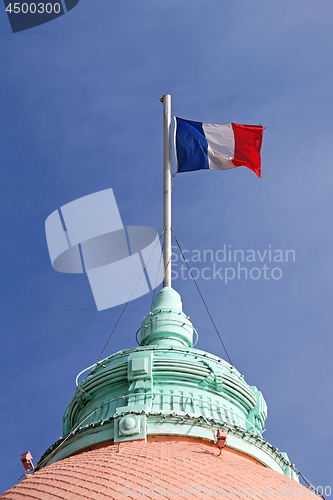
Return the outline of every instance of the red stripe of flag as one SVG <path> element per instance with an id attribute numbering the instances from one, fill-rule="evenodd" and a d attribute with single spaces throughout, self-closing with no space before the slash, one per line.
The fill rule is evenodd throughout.
<path id="1" fill-rule="evenodd" d="M 235 149 L 234 158 L 232 161 L 235 166 L 245 166 L 253 170 L 261 178 L 261 160 L 260 153 L 263 135 L 263 129 L 262 125 L 256 126 L 241 125 L 232 123 L 232 127 L 234 132 L 235 142 Z"/>

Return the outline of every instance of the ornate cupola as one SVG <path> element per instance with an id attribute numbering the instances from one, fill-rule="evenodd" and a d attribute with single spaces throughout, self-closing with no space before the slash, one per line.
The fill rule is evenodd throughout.
<path id="1" fill-rule="evenodd" d="M 165 287 L 156 296 L 153 309 L 141 324 L 140 346 L 118 352 L 89 368 L 90 372 L 77 386 L 76 391 L 65 412 L 63 419 L 63 437 L 47 450 L 37 465 L 38 469 L 101 443 L 110 442 L 119 443 L 136 440 L 146 440 L 150 436 L 170 436 L 203 439 L 214 443 L 219 429 L 228 431 L 227 446 L 234 450 L 244 453 L 266 466 L 291 478 L 297 478 L 285 453 L 281 453 L 262 438 L 267 411 L 266 403 L 260 391 L 254 386 L 249 386 L 239 372 L 231 365 L 216 356 L 193 347 L 193 331 L 197 335 L 188 317 L 183 313 L 180 295 L 170 287 Z"/>
<path id="2" fill-rule="evenodd" d="M 1 499 L 25 500 L 34 497 L 42 500 L 83 499 L 102 500 L 141 496 L 171 498 L 174 494 L 199 498 L 205 495 L 232 499 L 250 492 L 250 496 L 269 496 L 274 500 L 279 500 L 283 488 L 294 491 L 298 481 L 295 471 L 286 454 L 280 452 L 262 438 L 267 411 L 266 403 L 260 391 L 254 386 L 249 386 L 239 372 L 223 359 L 193 347 L 193 332 L 197 335 L 188 317 L 183 313 L 180 295 L 167 285 L 157 294 L 152 310 L 141 324 L 139 347 L 117 352 L 78 374 L 76 391 L 65 411 L 63 419 L 63 436 L 44 453 L 33 472 L 23 481 L 1 495 Z M 79 382 L 84 372 L 89 373 Z"/>

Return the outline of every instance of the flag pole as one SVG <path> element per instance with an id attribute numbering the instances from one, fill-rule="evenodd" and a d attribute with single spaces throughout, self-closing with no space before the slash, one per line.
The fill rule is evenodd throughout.
<path id="1" fill-rule="evenodd" d="M 163 188 L 164 192 L 163 199 L 163 213 L 164 235 L 164 280 L 163 287 L 171 287 L 171 257 L 172 253 L 171 246 L 171 95 L 167 94 L 160 97 L 160 100 L 163 104 L 163 165 Z"/>

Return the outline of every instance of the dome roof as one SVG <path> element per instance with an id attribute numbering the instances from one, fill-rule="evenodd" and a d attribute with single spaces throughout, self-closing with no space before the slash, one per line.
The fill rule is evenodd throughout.
<path id="1" fill-rule="evenodd" d="M 54 463 L 36 472 L 3 494 L 0 498 L 14 500 L 32 499 L 49 500 L 73 500 L 90 499 L 97 500 L 133 498 L 186 497 L 200 498 L 209 496 L 213 498 L 260 498 L 281 499 L 281 491 L 301 495 L 301 485 L 289 478 L 264 466 L 249 456 L 226 447 L 220 456 L 217 446 L 204 440 L 174 437 L 157 437 L 149 436 L 146 442 L 142 440 L 119 443 L 105 443 Z"/>
<path id="2" fill-rule="evenodd" d="M 82 498 L 100 499 L 142 496 L 163 496 L 172 497 L 171 493 L 140 494 L 138 490 L 162 487 L 171 490 L 193 487 L 221 491 L 218 496 L 233 497 L 234 489 L 244 491 L 235 496 L 268 496 L 281 499 L 278 493 L 279 488 L 289 485 L 299 488 L 295 471 L 286 454 L 279 451 L 262 438 L 268 408 L 261 393 L 255 386 L 249 386 L 234 367 L 216 356 L 193 348 L 193 326 L 183 311 L 179 294 L 170 287 L 165 287 L 157 294 L 153 309 L 141 324 L 141 340 L 137 348 L 121 351 L 99 362 L 80 373 L 77 378 L 77 389 L 63 416 L 63 436 L 43 454 L 33 473 L 0 497 L 4 499 L 18 500 L 26 498 L 78 500 Z M 217 445 L 218 431 L 228 435 L 221 457 Z M 78 378 L 87 370 L 89 375 L 78 384 Z M 200 497 L 199 491 L 192 489 L 191 496 Z"/>
<path id="3" fill-rule="evenodd" d="M 165 287 L 157 294 L 152 311 L 141 324 L 141 341 L 139 347 L 118 352 L 83 371 L 77 378 L 77 389 L 65 412 L 63 420 L 63 437 L 51 446 L 42 457 L 37 467 L 43 467 L 95 445 L 112 439 L 117 442 L 145 439 L 149 436 L 163 435 L 201 438 L 215 442 L 217 431 L 221 429 L 228 431 L 227 445 L 235 450 L 247 453 L 265 465 L 289 477 L 296 478 L 286 454 L 281 453 L 261 437 L 267 414 L 267 407 L 261 392 L 254 386 L 249 386 L 239 372 L 227 362 L 209 353 L 192 348 L 193 327 L 187 316 L 183 313 L 180 295 L 170 287 Z M 87 370 L 91 371 L 82 382 L 78 383 L 79 376 Z"/>

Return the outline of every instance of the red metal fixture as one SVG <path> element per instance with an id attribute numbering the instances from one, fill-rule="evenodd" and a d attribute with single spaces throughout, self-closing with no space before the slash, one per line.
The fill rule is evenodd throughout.
<path id="1" fill-rule="evenodd" d="M 219 455 L 220 456 L 222 452 L 222 450 L 226 445 L 227 434 L 228 432 L 227 430 L 219 429 L 218 428 L 217 435 L 217 445 L 220 450 Z"/>
<path id="2" fill-rule="evenodd" d="M 21 461 L 24 467 L 25 471 L 28 471 L 34 469 L 34 468 L 32 460 L 33 458 L 30 452 L 29 451 L 27 452 L 22 454 L 21 457 Z"/>

